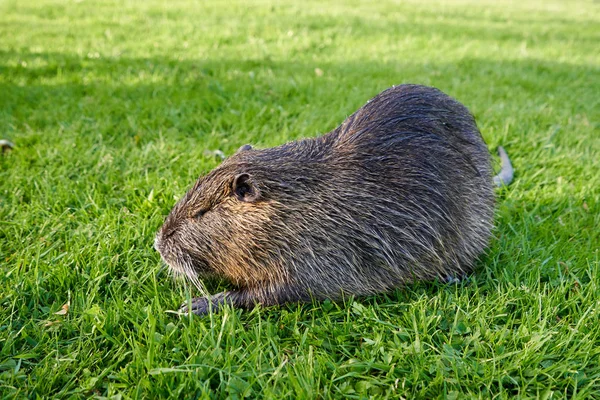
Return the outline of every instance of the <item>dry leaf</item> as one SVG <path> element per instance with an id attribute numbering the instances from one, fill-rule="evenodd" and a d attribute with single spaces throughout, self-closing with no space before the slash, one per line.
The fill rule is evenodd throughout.
<path id="1" fill-rule="evenodd" d="M 316 76 L 320 77 L 323 76 L 323 70 L 322 70 L 319 68 L 315 68 L 315 72 Z"/>
<path id="2" fill-rule="evenodd" d="M 61 310 L 58 311 L 53 314 L 57 315 L 67 315 L 68 313 L 69 308 L 69 304 L 67 303 L 62 306 Z"/>
<path id="3" fill-rule="evenodd" d="M 583 204 L 583 208 L 586 212 L 590 210 L 589 209 L 588 205 L 584 200 Z"/>

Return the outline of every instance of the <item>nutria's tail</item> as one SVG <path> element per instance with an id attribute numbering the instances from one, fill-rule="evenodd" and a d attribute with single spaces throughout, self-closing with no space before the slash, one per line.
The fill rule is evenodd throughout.
<path id="1" fill-rule="evenodd" d="M 501 161 L 501 170 L 493 179 L 494 184 L 499 187 L 504 186 L 508 186 L 513 179 L 514 171 L 510 160 L 506 152 L 502 146 L 498 146 L 498 151 Z"/>

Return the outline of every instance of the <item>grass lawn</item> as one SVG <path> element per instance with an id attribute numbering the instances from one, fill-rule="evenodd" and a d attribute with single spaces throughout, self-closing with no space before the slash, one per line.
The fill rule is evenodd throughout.
<path id="1" fill-rule="evenodd" d="M 0 156 L 0 397 L 219 398 L 263 397 L 274 398 L 427 398 L 600 397 L 600 3 L 593 1 L 437 1 L 367 2 L 223 1 L 5 1 L 0 2 L 0 138 L 15 142 L 15 150 Z M 211 151 L 220 150 L 228 155 L 247 142 L 261 148 L 328 132 L 371 97 L 391 85 L 408 82 L 435 86 L 463 102 L 474 114 L 491 151 L 503 143 L 513 160 L 517 176 L 512 186 L 498 190 L 495 238 L 474 275 L 459 284 L 417 284 L 384 296 L 241 311 L 230 309 L 208 317 L 180 317 L 167 313 L 196 291 L 169 276 L 152 246 L 155 233 L 172 206 L 198 176 L 219 165 Z M 213 283 L 210 291 L 218 291 L 224 283 Z"/>

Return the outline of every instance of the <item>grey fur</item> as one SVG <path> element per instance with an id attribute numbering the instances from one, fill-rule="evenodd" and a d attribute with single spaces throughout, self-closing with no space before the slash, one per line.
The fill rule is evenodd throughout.
<path id="1" fill-rule="evenodd" d="M 463 276 L 471 271 L 475 260 L 485 249 L 491 235 L 494 201 L 490 155 L 472 116 L 463 105 L 436 89 L 417 85 L 401 85 L 382 92 L 348 118 L 336 129 L 321 137 L 305 139 L 266 149 L 255 149 L 245 146 L 196 183 L 174 207 L 157 236 L 156 247 L 171 268 L 197 282 L 199 276 L 214 275 L 228 279 L 237 289 L 213 296 L 194 299 L 189 311 L 204 314 L 226 302 L 246 309 L 257 303 L 268 305 L 311 299 L 340 298 L 346 294 L 363 295 L 385 292 L 417 280 L 449 279 Z"/>

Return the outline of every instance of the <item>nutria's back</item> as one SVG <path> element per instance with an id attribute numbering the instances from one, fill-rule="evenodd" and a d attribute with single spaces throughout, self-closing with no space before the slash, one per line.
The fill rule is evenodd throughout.
<path id="1" fill-rule="evenodd" d="M 414 85 L 402 85 L 384 91 L 344 121 L 340 127 L 322 137 L 303 140 L 264 150 L 244 149 L 228 159 L 197 183 L 174 208 L 157 237 L 157 247 L 167 264 L 193 278 L 200 274 L 214 274 L 228 278 L 238 287 L 211 299 L 214 306 L 228 300 L 237 306 L 248 307 L 255 303 L 271 304 L 315 298 L 338 298 L 344 294 L 362 295 L 383 292 L 415 280 L 460 277 L 471 270 L 475 259 L 486 248 L 491 232 L 494 200 L 490 156 L 473 118 L 466 108 L 437 89 Z M 205 313 L 210 300 L 200 297 L 192 307 L 193 312 Z"/>

